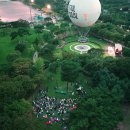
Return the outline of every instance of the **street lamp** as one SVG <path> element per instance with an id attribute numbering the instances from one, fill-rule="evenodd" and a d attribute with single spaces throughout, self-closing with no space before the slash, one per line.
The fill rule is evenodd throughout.
<path id="1" fill-rule="evenodd" d="M 48 5 L 46 6 L 48 10 L 51 10 L 51 5 L 50 4 L 46 4 Z"/>
<path id="2" fill-rule="evenodd" d="M 34 0 L 31 0 L 31 3 L 34 3 Z"/>
<path id="3" fill-rule="evenodd" d="M 34 0 L 30 0 L 30 13 L 31 23 L 32 21 L 32 10 L 31 6 L 34 2 Z"/>

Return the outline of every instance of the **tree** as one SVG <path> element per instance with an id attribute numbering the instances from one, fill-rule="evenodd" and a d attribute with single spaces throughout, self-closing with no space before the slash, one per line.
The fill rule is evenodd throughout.
<path id="1" fill-rule="evenodd" d="M 25 50 L 26 46 L 26 44 L 24 43 L 18 43 L 15 48 L 15 50 L 22 52 L 21 53 Z"/>
<path id="2" fill-rule="evenodd" d="M 56 82 L 57 88 L 58 86 L 58 82 L 56 77 L 54 76 L 56 76 L 56 73 L 60 71 L 58 71 L 59 65 L 59 61 L 55 61 L 57 62 L 50 63 L 48 69 L 49 73 L 48 71 L 50 79 L 53 80 L 53 77 L 55 77 L 55 82 Z"/>
<path id="3" fill-rule="evenodd" d="M 13 32 L 10 34 L 11 40 L 13 40 L 18 36 L 17 32 Z"/>
<path id="4" fill-rule="evenodd" d="M 44 21 L 47 23 L 51 23 L 52 21 L 51 17 L 47 17 L 43 19 L 45 20 Z"/>
<path id="5" fill-rule="evenodd" d="M 20 58 L 16 59 L 12 64 L 13 69 L 14 67 L 14 71 L 16 75 L 21 74 L 21 75 L 28 74 L 30 69 L 32 65 L 32 61 L 31 63 L 30 59 L 24 58 Z"/>
<path id="6" fill-rule="evenodd" d="M 128 48 L 123 48 L 123 56 L 128 57 L 130 57 L 130 49 Z"/>
<path id="7" fill-rule="evenodd" d="M 54 39 L 52 42 L 53 45 L 59 45 L 60 41 L 58 39 Z"/>
<path id="8" fill-rule="evenodd" d="M 121 78 L 121 79 L 125 78 L 129 78 L 130 80 L 130 67 L 129 69 L 130 63 L 130 58 L 120 58 L 116 60 L 116 67 L 114 68 L 113 69 L 114 74 Z"/>
<path id="9" fill-rule="evenodd" d="M 55 49 L 55 46 L 51 44 L 47 44 L 47 45 L 43 47 L 45 48 L 41 48 L 39 53 L 40 55 L 41 56 L 45 58 L 45 59 L 49 59 L 48 60 L 53 58 L 53 53 Z"/>
<path id="10" fill-rule="evenodd" d="M 8 54 L 7 59 L 9 62 L 12 62 L 18 58 L 20 58 L 21 54 L 19 51 L 18 51 Z"/>
<path id="11" fill-rule="evenodd" d="M 64 60 L 61 65 L 61 74 L 62 80 L 67 82 L 67 90 L 68 88 L 68 82 L 72 83 L 75 82 L 79 75 L 80 71 L 80 64 L 74 61 L 68 60 Z"/>
<path id="12" fill-rule="evenodd" d="M 8 116 L 13 119 L 17 118 L 19 116 L 25 115 L 26 114 L 30 112 L 31 112 L 31 104 L 27 101 L 23 99 L 19 101 L 14 101 L 12 104 L 8 105 L 5 107 L 5 111 Z"/>
<path id="13" fill-rule="evenodd" d="M 66 20 L 69 20 L 67 9 L 66 7 L 67 7 L 66 1 L 62 0 L 57 0 L 55 1 L 54 2 L 54 11 L 58 13 L 59 13 L 60 16 Z"/>
<path id="14" fill-rule="evenodd" d="M 92 58 L 94 57 L 88 57 L 90 58 L 86 59 L 86 62 L 84 66 L 83 67 L 83 73 L 87 76 L 92 76 L 95 72 L 96 71 L 100 69 L 98 68 L 102 68 L 103 62 L 104 61 L 100 58 L 98 57 Z"/>
<path id="15" fill-rule="evenodd" d="M 23 130 L 23 128 L 27 130 L 31 130 L 32 128 L 32 130 L 36 129 L 35 125 L 37 124 L 33 123 L 33 119 L 29 116 L 31 112 L 31 104 L 27 101 L 23 99 L 21 100 L 12 102 L 11 104 L 6 105 L 4 111 L 6 113 L 3 113 L 3 117 L 1 116 L 0 115 L 1 120 L 0 125 L 1 123 L 0 127 L 2 130 L 6 129 L 7 130 Z M 20 120 L 20 119 L 24 119 L 25 120 Z M 33 124 L 30 124 L 31 123 Z"/>
<path id="16" fill-rule="evenodd" d="M 11 40 L 13 40 L 17 37 L 19 36 L 22 37 L 30 34 L 28 28 L 18 28 L 18 30 L 14 32 L 13 32 L 10 34 L 11 38 Z"/>
<path id="17" fill-rule="evenodd" d="M 11 25 L 15 28 L 23 27 L 26 28 L 24 27 L 29 27 L 29 22 L 25 20 L 19 19 L 18 21 L 12 22 L 11 21 Z"/>
<path id="18" fill-rule="evenodd" d="M 61 22 L 60 28 L 68 29 L 70 27 L 68 22 L 63 22 L 62 24 Z"/>
<path id="19" fill-rule="evenodd" d="M 52 41 L 54 37 L 49 31 L 44 31 L 43 34 L 43 40 L 48 43 Z"/>
<path id="20" fill-rule="evenodd" d="M 118 97 L 121 91 L 121 89 L 117 87 L 116 87 L 111 91 L 106 87 L 108 86 L 103 86 L 99 88 L 88 88 L 87 91 L 86 97 L 78 104 L 78 108 L 74 111 L 70 112 L 70 116 L 68 122 L 68 124 L 69 130 L 111 130 L 115 128 L 117 124 L 122 118 L 120 102 L 121 98 L 119 97 Z"/>
<path id="21" fill-rule="evenodd" d="M 37 25 L 35 26 L 34 27 L 34 28 L 37 34 L 38 33 L 42 33 L 44 28 L 44 26 L 42 25 Z"/>
<path id="22" fill-rule="evenodd" d="M 92 79 L 93 83 L 93 86 L 97 86 L 96 87 L 100 85 L 100 86 L 104 86 L 104 85 L 108 87 L 110 89 L 112 89 L 113 86 L 118 84 L 119 79 L 113 74 L 105 68 L 101 68 L 103 69 L 100 69 L 94 73 L 94 75 Z"/>
<path id="23" fill-rule="evenodd" d="M 128 44 L 130 41 L 130 34 L 129 34 L 125 36 L 124 41 L 124 43 L 127 47 L 128 45 Z"/>
<path id="24" fill-rule="evenodd" d="M 32 94 L 30 93 L 33 92 L 34 88 L 33 81 L 29 76 L 25 75 L 20 75 L 16 76 L 14 79 L 13 77 L 13 81 L 16 83 L 19 83 L 20 84 L 19 87 L 16 88 L 19 88 L 19 93 L 18 94 L 22 96 L 20 97 L 28 97 Z"/>
<path id="25" fill-rule="evenodd" d="M 43 73 L 44 67 L 44 60 L 42 58 L 38 58 L 35 64 L 34 65 L 35 69 L 36 67 L 36 73 Z"/>
<path id="26" fill-rule="evenodd" d="M 1 82 L 0 87 L 0 97 L 1 107 L 0 105 L 1 111 L 4 107 L 4 104 L 8 103 L 15 100 L 15 99 L 19 99 L 18 94 L 17 96 L 18 92 L 18 88 L 16 88 L 17 85 L 9 79 L 7 80 L 9 81 L 5 81 Z"/>
<path id="27" fill-rule="evenodd" d="M 28 28 L 18 28 L 17 34 L 21 37 L 26 36 L 24 35 L 29 35 L 30 34 Z"/>
<path id="28" fill-rule="evenodd" d="M 41 129 L 40 126 L 42 125 L 40 124 L 38 119 L 36 119 L 33 117 L 29 115 L 22 115 L 24 116 L 20 116 L 15 119 L 13 123 L 13 128 L 12 130 L 14 130 L 14 129 L 17 130 L 32 130 Z M 42 126 L 42 129 L 43 129 L 44 126 Z"/>
<path id="29" fill-rule="evenodd" d="M 34 88 L 39 87 L 43 87 L 44 75 L 42 74 L 35 74 L 33 78 L 34 84 L 37 86 Z"/>
<path id="30" fill-rule="evenodd" d="M 93 48 L 89 50 L 88 53 L 89 55 L 97 57 L 101 56 L 103 54 L 103 50 L 101 49 L 97 49 Z"/>
<path id="31" fill-rule="evenodd" d="M 59 30 L 59 26 L 57 26 L 53 24 L 51 24 L 51 25 L 47 27 L 50 31 L 54 33 L 58 30 Z"/>

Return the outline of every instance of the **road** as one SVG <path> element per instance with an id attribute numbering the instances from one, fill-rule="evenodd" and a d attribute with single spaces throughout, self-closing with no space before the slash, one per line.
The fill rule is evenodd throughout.
<path id="1" fill-rule="evenodd" d="M 13 1 L 5 0 L 7 1 L 1 0 L 0 1 L 0 19 L 4 22 L 8 22 L 17 21 L 19 19 L 28 20 L 26 21 L 31 21 L 30 11 L 30 7 L 26 5 L 25 6 L 22 2 L 18 1 Z M 38 15 L 42 15 L 40 14 L 42 13 L 37 10 L 31 8 L 32 16 Z"/>

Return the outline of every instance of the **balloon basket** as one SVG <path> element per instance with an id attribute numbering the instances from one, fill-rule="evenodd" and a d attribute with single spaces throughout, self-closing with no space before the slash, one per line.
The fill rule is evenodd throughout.
<path id="1" fill-rule="evenodd" d="M 84 36 L 81 36 L 78 38 L 78 42 L 83 43 L 87 43 L 88 42 L 88 38 Z"/>

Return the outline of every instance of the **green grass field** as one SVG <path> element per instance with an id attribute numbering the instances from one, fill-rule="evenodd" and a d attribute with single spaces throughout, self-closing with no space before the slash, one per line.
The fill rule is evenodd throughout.
<path id="1" fill-rule="evenodd" d="M 8 54 L 15 52 L 15 47 L 17 43 L 18 39 L 20 39 L 19 37 L 14 40 L 11 40 L 11 37 L 9 35 L 5 35 L 7 36 L 0 37 L 0 64 L 8 63 L 7 62 L 7 58 Z M 30 30 L 31 34 L 31 35 L 26 36 L 22 39 L 25 39 L 27 41 L 26 44 L 26 48 L 23 53 L 22 56 L 23 57 L 27 57 L 25 58 L 29 57 L 27 58 L 32 58 L 33 52 L 35 51 L 33 47 L 32 43 L 35 39 L 37 35 L 34 31 Z"/>
<path id="2" fill-rule="evenodd" d="M 64 48 L 64 49 L 66 52 L 70 52 L 71 51 L 73 53 L 80 54 L 80 51 L 75 50 L 74 48 L 76 45 L 80 45 L 82 43 L 76 42 L 71 42 L 73 43 L 68 43 Z M 90 42 L 86 43 L 83 43 L 83 45 L 87 45 L 92 48 L 99 49 L 102 47 L 98 44 Z"/>
<path id="3" fill-rule="evenodd" d="M 0 38 L 0 64 L 8 62 L 7 61 L 7 59 L 6 58 L 8 54 L 15 51 L 14 48 L 15 50 L 15 44 L 11 43 L 10 41 L 11 41 L 9 36 L 4 37 Z"/>
<path id="4" fill-rule="evenodd" d="M 95 42 L 94 43 L 99 45 L 100 46 L 104 49 L 104 47 L 105 47 L 109 44 L 105 41 L 101 40 L 94 37 L 89 37 L 89 39 L 91 42 Z"/>
<path id="5" fill-rule="evenodd" d="M 80 52 L 75 50 L 76 51 L 72 51 L 75 45 L 78 45 L 82 43 L 79 43 L 78 40 L 78 36 L 74 36 L 67 38 L 64 40 L 68 43 L 64 46 L 64 51 L 68 52 L 77 53 L 75 54 L 80 54 Z M 82 44 L 86 45 L 87 45 L 91 47 L 91 48 L 100 49 L 105 49 L 106 45 L 107 47 L 107 42 L 104 41 L 93 37 L 89 37 L 89 42 L 85 43 Z"/>
<path id="6" fill-rule="evenodd" d="M 45 74 L 46 76 L 44 80 L 44 85 L 48 87 L 48 95 L 52 97 L 62 98 L 66 98 L 73 97 L 70 92 L 69 94 L 67 91 L 67 82 L 61 80 L 61 78 L 60 67 L 55 74 L 50 73 L 46 70 Z M 57 87 L 58 90 L 64 90 L 62 91 L 66 92 L 66 94 L 58 93 L 57 93 L 55 88 Z M 69 91 L 74 91 L 73 87 L 69 84 L 68 87 Z"/>

